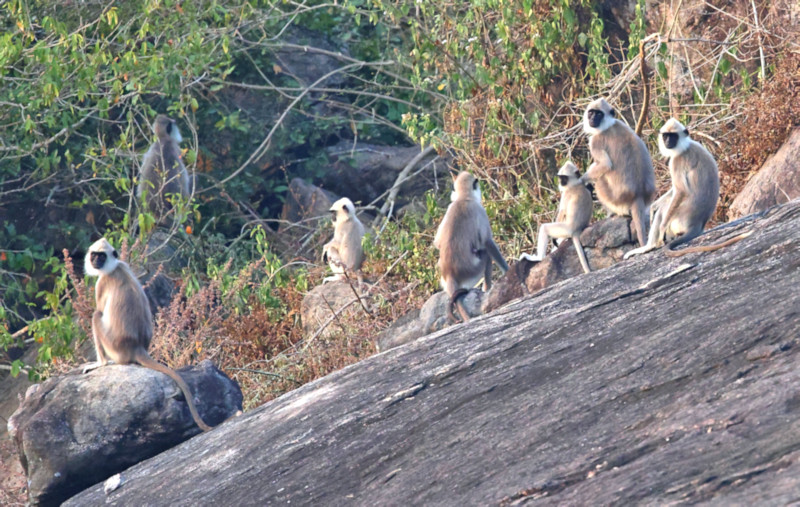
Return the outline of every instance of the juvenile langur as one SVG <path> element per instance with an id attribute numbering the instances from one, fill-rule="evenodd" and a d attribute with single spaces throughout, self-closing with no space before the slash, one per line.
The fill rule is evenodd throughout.
<path id="1" fill-rule="evenodd" d="M 189 175 L 182 160 L 179 144 L 183 140 L 174 120 L 164 115 L 159 114 L 153 124 L 153 129 L 157 139 L 145 154 L 142 162 L 140 180 L 137 194 L 140 200 L 144 198 L 143 205 L 146 210 L 154 213 L 160 217 L 164 216 L 169 209 L 170 205 L 166 198 L 170 194 L 187 199 L 191 192 Z"/>
<path id="2" fill-rule="evenodd" d="M 584 183 L 590 181 L 594 183 L 596 194 L 601 203 L 615 215 L 631 215 L 640 245 L 644 245 L 648 237 L 649 207 L 655 197 L 655 177 L 651 159 L 646 146 L 630 127 L 615 117 L 617 112 L 602 98 L 592 102 L 586 109 L 584 117 L 584 130 L 590 137 L 589 146 L 593 162 L 580 180 Z"/>
<path id="3" fill-rule="evenodd" d="M 478 180 L 465 170 L 456 177 L 450 203 L 443 219 L 438 228 L 433 242 L 435 247 L 440 250 L 438 264 L 441 274 L 441 284 L 450 297 L 447 314 L 452 323 L 457 321 L 452 306 L 457 305 L 463 321 L 469 320 L 469 316 L 459 298 L 464 295 L 483 278 L 483 291 L 491 289 L 492 261 L 496 262 L 504 273 L 508 270 L 508 266 L 493 239 L 488 217 L 481 203 L 481 193 Z"/>
<path id="4" fill-rule="evenodd" d="M 625 259 L 657 248 L 667 242 L 665 253 L 669 256 L 678 256 L 694 252 L 715 250 L 738 241 L 750 234 L 741 235 L 719 244 L 685 249 L 674 253 L 671 248 L 685 243 L 702 234 L 704 227 L 715 211 L 719 196 L 719 181 L 717 165 L 713 157 L 702 145 L 690 138 L 689 131 L 677 120 L 672 118 L 661 128 L 658 142 L 661 155 L 669 159 L 669 167 L 672 184 L 671 189 L 657 200 L 652 209 L 652 226 L 647 245 L 630 251 L 625 254 Z"/>
<path id="5" fill-rule="evenodd" d="M 341 279 L 346 271 L 356 272 L 360 283 L 362 279 L 361 269 L 363 258 L 362 239 L 364 235 L 364 226 L 356 216 L 355 207 L 351 200 L 347 198 L 341 198 L 332 205 L 329 211 L 333 214 L 334 236 L 332 240 L 323 246 L 323 261 L 328 263 L 335 276 L 326 278 L 325 281 Z"/>
<path id="6" fill-rule="evenodd" d="M 85 366 L 84 372 L 107 365 L 110 360 L 118 364 L 128 364 L 135 363 L 167 375 L 175 381 L 184 394 L 192 416 L 197 425 L 205 431 L 212 429 L 203 422 L 197 411 L 189 388 L 180 376 L 171 369 L 152 359 L 147 352 L 153 333 L 152 316 L 147 298 L 142 287 L 126 263 L 119 260 L 117 252 L 106 239 L 102 238 L 90 246 L 85 258 L 85 272 L 89 275 L 98 277 L 95 290 L 97 308 L 92 317 L 92 333 L 98 361 Z"/>
<path id="7" fill-rule="evenodd" d="M 557 217 L 557 222 L 544 224 L 540 226 L 538 237 L 537 253 L 535 257 L 524 253 L 521 258 L 533 261 L 541 261 L 546 255 L 550 238 L 572 239 L 581 264 L 585 273 L 591 272 L 583 247 L 580 241 L 580 234 L 587 227 L 592 215 L 592 202 L 591 191 L 580 180 L 578 168 L 571 162 L 567 162 L 558 172 L 561 197 Z"/>

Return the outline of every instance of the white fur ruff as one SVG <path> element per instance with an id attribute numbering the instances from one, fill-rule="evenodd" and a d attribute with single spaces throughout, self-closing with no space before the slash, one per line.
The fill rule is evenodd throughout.
<path id="1" fill-rule="evenodd" d="M 110 243 L 104 238 L 102 238 L 91 245 L 84 259 L 84 270 L 87 275 L 97 277 L 111 273 L 117 266 L 119 262 L 113 255 L 114 250 Z M 106 261 L 102 268 L 98 269 L 91 265 L 91 252 L 102 252 L 106 253 Z"/>
<path id="2" fill-rule="evenodd" d="M 480 188 L 471 190 L 472 198 L 478 202 L 478 203 L 482 203 L 482 196 Z M 450 196 L 451 202 L 458 200 L 458 191 L 452 190 Z"/>
<path id="3" fill-rule="evenodd" d="M 177 143 L 182 143 L 183 139 L 176 125 L 174 123 L 173 126 L 171 136 Z"/>

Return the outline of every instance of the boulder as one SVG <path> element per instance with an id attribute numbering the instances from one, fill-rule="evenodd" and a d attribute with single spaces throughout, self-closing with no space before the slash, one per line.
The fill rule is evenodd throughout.
<path id="1" fill-rule="evenodd" d="M 419 321 L 420 309 L 415 309 L 397 319 L 388 327 L 379 333 L 375 339 L 375 344 L 377 352 L 382 352 L 403 344 L 414 340 L 422 336 L 422 327 Z"/>
<path id="2" fill-rule="evenodd" d="M 495 283 L 484 299 L 482 308 L 484 313 L 488 313 L 508 302 L 567 279 L 584 274 L 571 238 L 562 242 L 556 250 L 540 262 L 536 263 L 525 260 L 511 262 L 509 271 Z M 638 246 L 635 234 L 631 229 L 630 217 L 612 217 L 597 222 L 582 232 L 581 239 L 590 267 L 594 271 L 607 268 L 622 260 L 624 253 Z"/>
<path id="3" fill-rule="evenodd" d="M 82 490 L 184 441 L 201 432 L 193 420 L 183 395 L 175 382 L 166 375 L 135 365 L 110 365 L 85 374 L 70 374 L 52 378 L 30 387 L 19 407 L 8 422 L 9 433 L 16 445 L 29 482 L 29 499 L 32 505 L 57 505 Z M 210 425 L 218 425 L 242 409 L 242 394 L 237 384 L 206 360 L 197 365 L 178 371 L 194 394 L 194 401 L 203 420 Z"/>
<path id="4" fill-rule="evenodd" d="M 153 316 L 159 309 L 169 305 L 176 291 L 176 283 L 169 275 L 179 275 L 188 262 L 185 256 L 180 253 L 185 241 L 177 232 L 164 229 L 156 229 L 148 239 L 144 259 L 136 259 L 131 266 L 145 290 Z"/>
<path id="5" fill-rule="evenodd" d="M 348 141 L 343 141 L 327 149 L 330 165 L 320 179 L 320 186 L 337 194 L 348 197 L 354 202 L 371 203 L 393 186 L 399 174 L 411 160 L 421 152 L 420 146 L 390 146 Z M 418 162 L 412 174 L 419 168 L 429 165 L 427 169 L 407 180 L 401 185 L 395 209 L 398 209 L 413 198 L 432 188 L 451 184 L 446 165 L 441 159 L 431 164 L 437 156 L 434 151 Z"/>
<path id="6" fill-rule="evenodd" d="M 424 197 L 413 197 L 411 201 L 401 207 L 397 208 L 394 213 L 398 220 L 404 220 L 409 219 L 414 221 L 421 227 L 425 225 L 424 216 L 427 212 L 427 206 Z M 449 200 L 448 202 L 442 202 L 442 207 L 446 208 L 449 204 Z"/>
<path id="7" fill-rule="evenodd" d="M 303 221 L 313 221 L 309 225 L 313 228 L 321 220 L 330 216 L 330 207 L 338 198 L 334 193 L 322 189 L 298 177 L 291 180 L 283 208 L 281 218 L 283 222 L 278 232 L 284 232 L 289 224 L 293 224 Z"/>
<path id="8" fill-rule="evenodd" d="M 327 337 L 342 331 L 341 327 L 337 324 L 337 320 L 350 318 L 363 311 L 352 288 L 359 290 L 359 296 L 362 293 L 357 282 L 353 276 L 352 285 L 344 280 L 331 281 L 317 286 L 306 294 L 301 303 L 301 321 L 304 333 L 307 338 L 314 336 L 321 329 L 321 336 Z M 365 304 L 368 300 L 366 296 L 362 296 L 362 300 Z"/>
<path id="9" fill-rule="evenodd" d="M 326 75 L 331 75 L 317 85 L 326 88 L 345 86 L 347 77 L 345 73 L 334 72 L 342 67 L 342 61 L 350 56 L 348 47 L 340 40 L 334 40 L 321 32 L 310 30 L 291 23 L 282 33 L 281 44 L 276 45 L 274 56 L 277 67 L 273 66 L 274 71 L 292 76 L 303 86 L 310 86 Z M 335 54 L 341 55 L 345 58 L 337 58 Z"/>
<path id="10" fill-rule="evenodd" d="M 800 200 L 715 230 L 695 242 L 705 243 L 753 229 L 754 235 L 719 251 L 669 259 L 658 251 L 557 284 L 487 315 L 366 359 L 303 386 L 228 423 L 125 471 L 118 489 L 96 485 L 66 502 L 65 507 L 92 505 L 534 505 L 665 505 L 688 504 L 739 505 L 783 505 L 795 503 L 800 489 L 800 372 L 800 290 Z"/>
<path id="11" fill-rule="evenodd" d="M 410 314 L 414 317 L 410 319 L 400 319 L 398 323 L 381 332 L 376 339 L 376 349 L 382 351 L 408 343 L 424 336 L 452 325 L 447 316 L 447 308 L 450 298 L 445 291 L 439 291 L 429 298 L 417 314 Z M 473 318 L 482 314 L 481 306 L 484 295 L 483 291 L 479 289 L 472 289 L 460 299 L 469 316 Z M 460 318 L 459 313 L 454 309 L 455 317 Z"/>
<path id="12" fill-rule="evenodd" d="M 781 148 L 765 162 L 761 168 L 747 183 L 734 200 L 729 209 L 729 218 L 736 218 L 767 209 L 772 206 L 800 197 L 800 128 L 795 128 Z"/>
<path id="13" fill-rule="evenodd" d="M 174 281 L 163 273 L 157 271 L 149 273 L 140 279 L 149 302 L 150 308 L 153 315 L 155 315 L 159 309 L 169 306 L 176 291 L 176 286 Z"/>

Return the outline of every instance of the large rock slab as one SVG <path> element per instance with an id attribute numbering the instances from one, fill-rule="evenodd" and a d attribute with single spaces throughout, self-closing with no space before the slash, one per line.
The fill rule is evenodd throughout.
<path id="1" fill-rule="evenodd" d="M 33 505 L 57 505 L 76 493 L 114 474 L 180 443 L 201 432 L 193 420 L 182 393 L 175 382 L 166 375 L 138 366 L 109 365 L 84 375 L 76 374 L 55 377 L 29 388 L 23 401 L 8 423 L 9 434 L 15 442 L 29 482 L 29 499 Z M 177 371 L 192 391 L 198 411 L 208 425 L 217 425 L 242 408 L 242 394 L 237 384 L 206 360 L 198 365 Z"/>
<path id="2" fill-rule="evenodd" d="M 317 335 L 317 333 L 325 338 L 342 331 L 337 323 L 338 319 L 346 319 L 351 318 L 359 312 L 363 312 L 358 297 L 362 298 L 363 303 L 369 302 L 369 298 L 359 286 L 355 276 L 353 276 L 351 282 L 344 280 L 336 280 L 321 284 L 315 287 L 306 294 L 301 303 L 301 321 L 304 333 L 307 338 Z"/>
<path id="3" fill-rule="evenodd" d="M 795 128 L 783 146 L 765 162 L 761 169 L 752 177 L 736 197 L 730 207 L 730 218 L 736 218 L 767 209 L 772 206 L 800 197 L 800 128 Z"/>
<path id="4" fill-rule="evenodd" d="M 367 359 L 295 390 L 217 429 L 123 472 L 123 486 L 106 494 L 100 484 L 67 501 L 65 506 L 107 505 L 511 505 L 537 499 L 552 505 L 697 503 L 782 505 L 796 500 L 800 484 L 800 370 L 796 367 L 800 359 L 800 202 L 773 209 L 754 222 L 749 220 L 708 233 L 698 244 L 752 229 L 754 235 L 720 251 L 671 259 L 657 252 L 559 283 L 497 311 Z"/>

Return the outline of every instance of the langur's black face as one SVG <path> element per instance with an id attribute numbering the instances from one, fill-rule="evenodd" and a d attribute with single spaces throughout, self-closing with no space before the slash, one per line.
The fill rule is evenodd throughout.
<path id="1" fill-rule="evenodd" d="M 592 128 L 599 128 L 602 122 L 605 117 L 605 113 L 598 109 L 590 109 L 587 113 L 589 124 Z M 616 115 L 612 109 L 609 114 L 613 117 Z"/>
<path id="2" fill-rule="evenodd" d="M 559 181 L 560 186 L 566 186 L 569 180 L 569 176 L 567 175 L 558 175 Z"/>
<path id="3" fill-rule="evenodd" d="M 103 251 L 98 252 L 91 252 L 90 257 L 91 265 L 96 269 L 102 269 L 106 263 L 107 259 L 107 253 Z M 117 251 L 113 249 L 112 254 L 114 258 L 118 257 Z"/>
<path id="4" fill-rule="evenodd" d="M 665 146 L 669 149 L 673 149 L 677 146 L 679 139 L 679 134 L 672 132 L 666 132 L 662 134 L 662 138 Z"/>
<path id="5" fill-rule="evenodd" d="M 91 252 L 90 257 L 92 266 L 96 269 L 100 269 L 104 266 L 107 259 L 107 254 L 104 252 Z"/>

